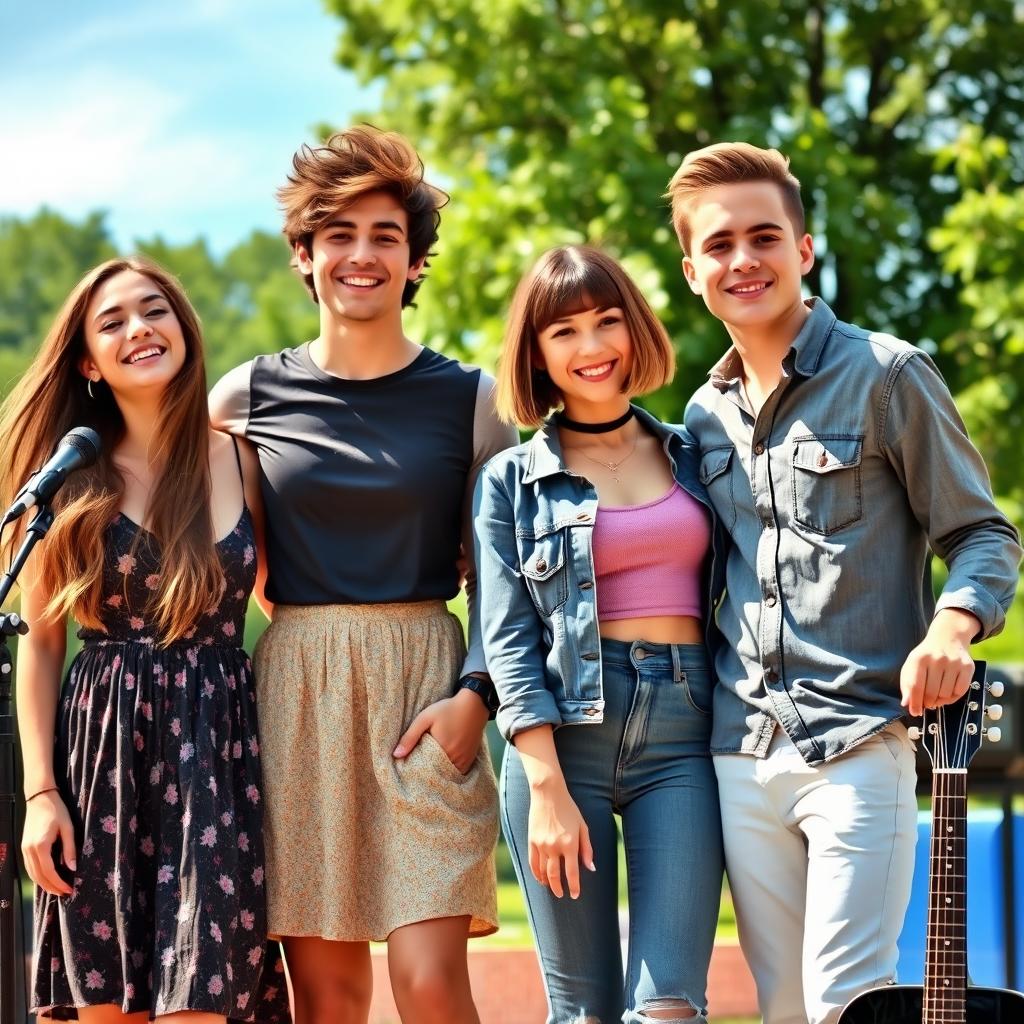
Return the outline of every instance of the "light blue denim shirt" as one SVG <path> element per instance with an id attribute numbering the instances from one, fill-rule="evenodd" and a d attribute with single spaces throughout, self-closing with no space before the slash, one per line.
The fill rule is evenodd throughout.
<path id="1" fill-rule="evenodd" d="M 1021 551 L 1016 531 L 994 503 L 984 463 L 971 443 L 944 381 L 927 354 L 905 342 L 840 322 L 821 299 L 812 299 L 810 314 L 783 362 L 783 380 L 755 417 L 742 389 L 740 357 L 731 348 L 687 406 L 685 424 L 700 446 L 700 476 L 732 542 L 726 560 L 726 592 L 716 620 L 725 642 L 717 649 L 712 752 L 763 755 L 779 722 L 809 765 L 828 761 L 902 716 L 898 674 L 909 652 L 923 639 L 936 607 L 966 609 L 982 622 L 978 640 L 1000 631 L 1014 594 Z M 936 605 L 932 596 L 929 549 L 948 564 L 949 578 Z"/>
<path id="2" fill-rule="evenodd" d="M 604 702 L 592 537 L 599 496 L 591 481 L 566 469 L 556 426 L 550 421 L 527 442 L 491 458 L 478 478 L 474 506 L 474 525 L 481 632 L 487 667 L 500 699 L 496 723 L 506 739 L 521 731 L 544 724 L 555 726 L 603 721 Z M 641 425 L 663 441 L 676 481 L 714 515 L 697 473 L 697 450 L 681 429 L 666 426 L 639 407 L 634 407 Z M 722 559 L 713 556 L 725 544 L 719 529 L 713 529 L 713 544 L 706 563 L 703 583 L 707 606 L 721 587 Z M 706 631 L 710 632 L 710 615 L 705 616 Z"/>

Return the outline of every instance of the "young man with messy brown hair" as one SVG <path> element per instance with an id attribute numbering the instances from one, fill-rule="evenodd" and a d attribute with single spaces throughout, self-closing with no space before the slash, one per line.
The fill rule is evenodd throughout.
<path id="1" fill-rule="evenodd" d="M 702 480 L 732 540 L 720 606 L 712 746 L 719 786 L 727 863 L 742 947 L 755 977 L 764 1024 L 834 1024 L 843 1006 L 863 990 L 894 979 L 899 935 L 909 896 L 916 832 L 915 764 L 903 717 L 948 703 L 965 692 L 973 673 L 969 645 L 999 631 L 1014 593 L 1021 551 L 1016 532 L 993 502 L 986 471 L 939 373 L 926 353 L 901 340 L 839 321 L 820 298 L 803 301 L 800 284 L 815 260 L 797 182 L 782 154 L 737 142 L 699 149 L 686 157 L 668 188 L 686 281 L 728 331 L 732 345 L 686 408 L 686 425 L 700 445 Z M 950 574 L 937 603 L 931 597 L 929 551 L 945 560 Z"/>
<path id="2" fill-rule="evenodd" d="M 424 180 L 421 160 L 405 138 L 362 125 L 300 150 L 280 195 L 293 261 L 320 310 L 320 335 L 304 345 L 255 359 L 225 376 L 210 398 L 215 422 L 252 442 L 259 454 L 267 527 L 265 596 L 273 603 L 273 621 L 256 649 L 267 816 L 269 928 L 283 939 L 297 1024 L 366 1022 L 371 996 L 370 940 L 387 941 L 391 983 L 402 1021 L 477 1024 L 466 964 L 466 938 L 497 928 L 493 851 L 497 827 L 495 782 L 481 734 L 493 699 L 480 646 L 471 565 L 469 654 L 459 624 L 444 606 L 459 591 L 459 559 L 472 554 L 469 518 L 474 480 L 484 460 L 516 439 L 494 414 L 491 378 L 408 339 L 401 318 L 420 285 L 447 196 Z"/>

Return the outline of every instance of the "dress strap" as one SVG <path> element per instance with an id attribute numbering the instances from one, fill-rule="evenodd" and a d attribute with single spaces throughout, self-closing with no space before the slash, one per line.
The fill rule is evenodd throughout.
<path id="1" fill-rule="evenodd" d="M 234 435 L 231 435 L 231 439 L 234 447 L 235 456 L 240 480 L 243 488 L 243 504 L 244 502 L 244 476 L 242 470 L 240 455 L 237 439 Z"/>
<path id="2" fill-rule="evenodd" d="M 242 515 L 244 516 L 248 508 L 246 497 L 244 475 L 242 469 L 239 448 L 237 438 L 233 435 L 230 436 L 233 444 L 241 487 L 242 497 Z"/>

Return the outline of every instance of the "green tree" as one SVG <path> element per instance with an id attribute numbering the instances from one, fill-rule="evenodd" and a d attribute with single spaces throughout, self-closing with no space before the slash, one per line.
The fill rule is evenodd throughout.
<path id="1" fill-rule="evenodd" d="M 221 258 L 216 257 L 202 238 L 186 244 L 172 244 L 158 237 L 137 242 L 130 250 L 146 254 L 180 278 L 203 323 L 207 355 L 207 377 L 211 384 L 230 368 L 259 353 L 296 345 L 316 334 L 319 314 L 296 273 L 289 266 L 289 250 L 281 237 L 256 230 Z M 29 218 L 0 218 L 0 398 L 13 386 L 30 361 L 72 286 L 93 266 L 118 254 L 101 212 L 94 212 L 77 223 L 45 208 Z"/>
<path id="2" fill-rule="evenodd" d="M 1015 498 L 1019 507 L 1024 498 L 1024 476 L 1021 471 L 1020 439 L 1024 434 L 1024 207 L 1024 187 L 1012 184 L 1011 146 L 999 136 L 984 137 L 979 127 L 971 125 L 940 157 L 942 165 L 954 168 L 963 190 L 959 200 L 947 210 L 942 226 L 932 231 L 929 241 L 941 256 L 943 269 L 960 284 L 959 295 L 967 314 L 961 325 L 942 342 L 947 363 L 954 365 L 963 387 L 957 400 L 973 436 L 986 455 L 997 492 Z"/>
<path id="3" fill-rule="evenodd" d="M 457 353 L 491 363 L 513 285 L 534 254 L 552 243 L 588 239 L 602 242 L 626 260 L 677 340 L 682 366 L 674 391 L 657 403 L 672 415 L 722 347 L 724 334 L 682 287 L 678 250 L 661 196 L 683 153 L 716 139 L 742 139 L 783 148 L 802 182 L 820 259 L 809 285 L 831 302 L 839 315 L 928 344 L 948 336 L 963 320 L 955 278 L 940 273 L 926 236 L 959 196 L 956 175 L 935 165 L 935 155 L 967 122 L 1014 141 L 1006 175 L 1017 185 L 1024 181 L 1021 123 L 1024 23 L 1015 0 L 990 0 L 983 12 L 934 0 L 853 0 L 828 6 L 819 0 L 747 0 L 726 4 L 700 0 L 392 0 L 326 0 L 342 21 L 339 61 L 368 82 L 382 82 L 381 105 L 365 119 L 406 132 L 417 141 L 433 175 L 450 186 L 454 202 L 444 215 L 441 244 L 415 320 L 420 334 Z"/>
<path id="4" fill-rule="evenodd" d="M 6 384 L 8 367 L 23 367 L 22 354 L 34 350 L 46 335 L 51 320 L 72 287 L 89 268 L 116 254 L 104 221 L 104 214 L 95 212 L 77 224 L 50 210 L 44 208 L 28 219 L 0 217 L 0 376 L 0 383 Z"/>

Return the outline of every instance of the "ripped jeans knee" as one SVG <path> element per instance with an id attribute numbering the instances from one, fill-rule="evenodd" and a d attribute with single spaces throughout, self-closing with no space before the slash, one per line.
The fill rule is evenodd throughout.
<path id="1" fill-rule="evenodd" d="M 686 997 L 664 997 L 645 999 L 642 1003 L 626 1013 L 623 1018 L 625 1024 L 660 1024 L 660 1022 L 685 1022 L 685 1024 L 707 1024 L 707 1014 Z"/>

